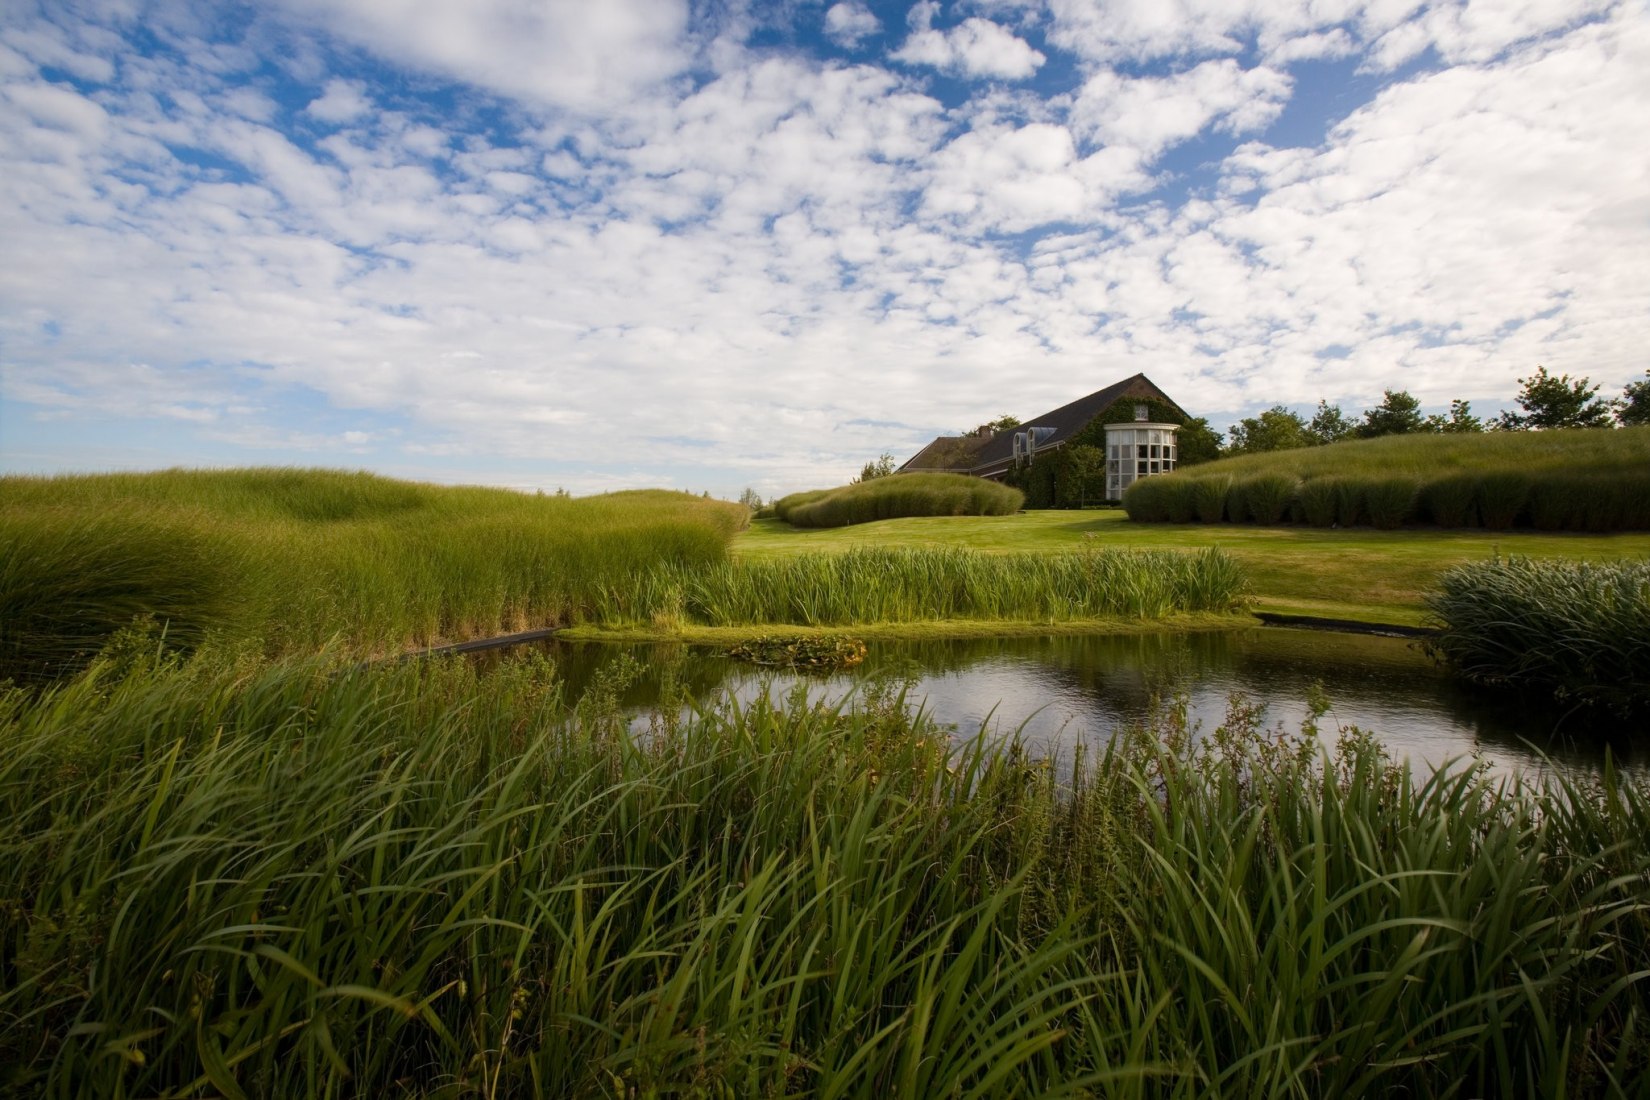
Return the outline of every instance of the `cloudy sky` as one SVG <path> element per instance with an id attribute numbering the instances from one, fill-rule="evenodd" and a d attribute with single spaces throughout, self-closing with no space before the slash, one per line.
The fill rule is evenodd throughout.
<path id="1" fill-rule="evenodd" d="M 930 438 L 1007 412 L 1027 417 L 1139 371 L 1219 429 L 1268 405 L 1369 407 L 1386 387 L 1410 389 L 1430 411 L 1460 396 L 1493 413 L 1538 363 L 1619 389 L 1650 363 L 1650 14 L 1643 0 L 978 0 L 907 4 L 817 0 L 266 0 L 254 6 L 186 0 L 5 0 L 0 28 L 0 469 L 31 472 L 194 465 L 334 465 L 434 480 L 592 491 L 637 485 L 773 493 L 840 482 L 884 450 L 904 459 Z"/>

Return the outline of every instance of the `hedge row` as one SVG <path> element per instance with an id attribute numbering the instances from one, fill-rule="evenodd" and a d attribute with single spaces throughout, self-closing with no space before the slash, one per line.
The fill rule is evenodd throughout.
<path id="1" fill-rule="evenodd" d="M 776 503 L 776 514 L 795 527 L 838 527 L 884 519 L 915 516 L 1010 515 L 1019 509 L 1025 496 L 1020 490 L 985 479 L 956 474 L 907 474 L 873 479 L 835 489 L 794 494 Z"/>
<path id="2" fill-rule="evenodd" d="M 1551 531 L 1605 532 L 1650 529 L 1650 471 L 1573 474 L 1558 472 L 1481 471 L 1457 473 L 1429 480 L 1413 476 L 1321 476 L 1302 481 L 1277 472 L 1236 479 L 1229 476 L 1155 477 L 1136 482 L 1124 495 L 1123 506 L 1132 520 L 1147 522 L 1246 522 L 1262 524 L 1293 523 L 1321 527 L 1369 526 L 1386 529 L 1409 525 L 1503 529 L 1522 527 Z"/>

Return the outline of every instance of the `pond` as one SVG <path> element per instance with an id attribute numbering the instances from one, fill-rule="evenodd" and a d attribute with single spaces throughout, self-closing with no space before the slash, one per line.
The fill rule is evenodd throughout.
<path id="1" fill-rule="evenodd" d="M 1077 742 L 1101 743 L 1116 731 L 1149 718 L 1158 701 L 1182 695 L 1204 732 L 1219 726 L 1234 692 L 1265 706 L 1266 726 L 1299 730 L 1315 685 L 1320 685 L 1331 707 L 1320 724 L 1327 731 L 1353 725 L 1373 732 L 1394 754 L 1424 766 L 1481 754 L 1498 770 L 1541 768 L 1544 756 L 1583 767 L 1599 765 L 1612 732 L 1617 759 L 1638 768 L 1647 762 L 1618 728 L 1509 695 L 1488 693 L 1456 684 L 1412 640 L 1272 627 L 1218 632 L 1095 636 L 1053 636 L 911 642 L 871 641 L 863 664 L 847 672 L 829 674 L 763 669 L 730 659 L 720 648 L 674 644 L 548 643 L 573 698 L 598 675 L 634 660 L 640 674 L 620 698 L 641 726 L 663 698 L 692 698 L 706 704 L 729 695 L 747 702 L 765 691 L 777 697 L 804 684 L 811 698 L 838 699 L 881 679 L 905 685 L 908 700 L 964 736 L 1004 737 L 1018 730 L 1036 751 L 1064 760 Z"/>

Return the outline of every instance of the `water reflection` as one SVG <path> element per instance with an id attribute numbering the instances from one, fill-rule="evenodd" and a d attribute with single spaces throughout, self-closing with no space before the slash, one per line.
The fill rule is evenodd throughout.
<path id="1" fill-rule="evenodd" d="M 1013 638 L 915 642 L 871 642 L 865 663 L 850 674 L 823 675 L 759 669 L 728 659 L 717 649 L 676 644 L 630 645 L 551 643 L 554 656 L 574 695 L 604 667 L 628 654 L 645 669 L 621 701 L 640 715 L 681 694 L 706 702 L 730 694 L 743 701 L 805 685 L 811 697 L 838 699 L 869 679 L 891 678 L 909 683 L 908 698 L 964 735 L 998 736 L 1018 728 L 1037 749 L 1063 758 L 1078 741 L 1101 742 L 1120 728 L 1146 719 L 1160 700 L 1184 694 L 1193 719 L 1207 731 L 1221 722 L 1233 692 L 1266 704 L 1266 725 L 1296 729 L 1308 713 L 1307 700 L 1314 684 L 1321 684 L 1332 705 L 1323 725 L 1353 725 L 1373 731 L 1394 753 L 1428 765 L 1480 754 L 1502 769 L 1538 767 L 1543 753 L 1572 764 L 1594 764 L 1603 758 L 1605 731 L 1555 710 L 1462 688 L 1434 667 L 1416 643 L 1398 639 L 1265 627 L 1217 633 Z"/>

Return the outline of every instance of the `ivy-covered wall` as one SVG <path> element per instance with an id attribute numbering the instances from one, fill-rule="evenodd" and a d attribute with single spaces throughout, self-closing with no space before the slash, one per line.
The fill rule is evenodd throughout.
<path id="1" fill-rule="evenodd" d="M 1181 430 L 1177 435 L 1177 466 L 1195 465 L 1218 457 L 1220 439 L 1201 418 L 1187 418 L 1166 403 L 1150 398 L 1124 396 L 1120 398 L 1054 450 L 1034 457 L 1030 462 L 1009 470 L 1003 480 L 1026 493 L 1024 508 L 1077 508 L 1084 495 L 1091 502 L 1104 499 L 1104 477 L 1103 473 L 1084 490 L 1068 467 L 1067 457 L 1072 448 L 1084 445 L 1092 446 L 1104 453 L 1106 424 L 1135 421 L 1135 406 L 1143 404 L 1147 406 L 1149 422 L 1180 424 Z"/>

